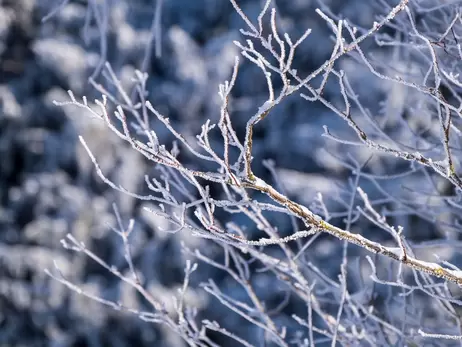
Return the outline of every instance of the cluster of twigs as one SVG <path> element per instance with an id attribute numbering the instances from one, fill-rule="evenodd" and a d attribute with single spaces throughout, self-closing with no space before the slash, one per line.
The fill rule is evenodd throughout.
<path id="1" fill-rule="evenodd" d="M 388 14 L 368 28 L 355 27 L 323 8 L 316 12 L 327 23 L 335 39 L 330 58 L 305 77 L 292 67 L 297 48 L 309 39 L 310 29 L 295 40 L 287 34 L 282 35 L 278 27 L 276 11 L 267 0 L 255 24 L 234 0 L 229 0 L 246 25 L 246 30 L 240 30 L 245 42 L 235 42 L 245 59 L 260 68 L 268 86 L 268 98 L 249 119 L 243 138 L 233 127 L 230 107 L 232 91 L 239 74 L 240 61 L 237 57 L 231 78 L 218 88 L 222 102 L 220 117 L 216 125 L 207 120 L 194 143 L 184 137 L 146 98 L 147 73 L 136 71 L 136 99 L 125 90 L 110 65 L 106 63 L 104 71 L 116 94 L 95 82 L 95 87 L 104 96 L 95 102 L 96 108 L 85 99 L 78 101 L 70 91 L 70 101 L 55 104 L 78 106 L 105 123 L 110 130 L 148 160 L 159 165 L 162 181 L 146 176 L 144 181 L 153 194 L 143 195 L 129 191 L 106 176 L 85 140 L 80 138 L 101 179 L 114 189 L 138 199 L 155 203 L 158 207 L 149 211 L 168 220 L 173 229 L 165 232 L 187 232 L 221 246 L 225 254 L 224 262 L 220 263 L 197 250 L 184 249 L 186 253 L 225 272 L 245 289 L 252 305 L 240 303 L 225 295 L 211 279 L 203 288 L 223 304 L 262 330 L 265 338 L 281 346 L 289 346 L 287 330 L 276 322 L 252 285 L 247 256 L 260 262 L 295 295 L 306 303 L 308 315 L 304 318 L 293 315 L 293 319 L 308 333 L 296 343 L 310 345 L 323 340 L 352 346 L 360 341 L 373 345 L 383 345 L 392 341 L 410 341 L 417 331 L 395 326 L 372 308 L 364 297 L 350 294 L 347 288 L 347 245 L 353 244 L 372 253 L 374 258 L 368 257 L 374 283 L 401 288 L 404 296 L 418 290 L 437 300 L 453 319 L 457 319 L 453 306 L 461 303 L 448 295 L 448 282 L 462 285 L 462 272 L 454 264 L 421 260 L 415 254 L 414 245 L 406 239 L 403 227 L 391 225 L 386 215 L 375 208 L 377 204 L 359 186 L 359 179 L 365 179 L 380 187 L 380 177 L 364 173 L 358 163 L 349 168 L 356 177 L 346 225 L 342 228 L 332 222 L 322 196 L 318 195 L 316 211 L 299 203 L 255 174 L 252 153 L 254 127 L 271 115 L 271 111 L 289 96 L 297 92 L 309 102 L 319 102 L 345 122 L 356 133 L 356 140 L 342 139 L 325 127 L 325 136 L 346 146 L 363 146 L 376 153 L 392 156 L 412 163 L 412 169 L 401 176 L 414 173 L 421 167 L 444 178 L 459 192 L 462 188 L 462 181 L 458 173 L 454 150 L 460 131 L 453 119 L 462 117 L 461 81 L 457 71 L 462 65 L 462 52 L 457 32 L 462 23 L 460 10 L 450 11 L 442 4 L 437 10 L 444 14 L 451 13 L 453 17 L 439 37 L 429 37 L 418 24 L 409 6 L 420 7 L 405 0 L 388 10 Z M 339 68 L 340 62 L 347 56 L 360 63 L 374 76 L 385 82 L 399 85 L 416 91 L 434 106 L 440 128 L 440 143 L 433 147 L 444 151 L 418 150 L 414 147 L 398 142 L 378 128 L 369 110 L 363 107 L 349 76 Z M 125 229 L 118 215 L 119 226 L 115 231 L 123 240 L 125 257 L 129 265 L 130 275 L 124 275 L 88 249 L 71 235 L 62 243 L 66 248 L 84 253 L 137 291 L 152 305 L 154 312 L 141 312 L 82 291 L 58 271 L 49 274 L 70 288 L 106 305 L 134 313 L 143 320 L 167 324 L 191 345 L 203 346 L 216 345 L 207 335 L 206 330 L 218 331 L 246 346 L 253 345 L 214 322 L 203 320 L 198 327 L 194 310 L 185 307 L 184 297 L 191 275 L 198 265 L 187 262 L 184 284 L 175 302 L 176 318 L 166 310 L 165 305 L 146 290 L 137 273 L 130 250 L 129 238 L 134 221 Z M 387 74 L 361 48 L 362 43 L 373 39 L 381 45 L 397 47 L 408 45 L 428 69 L 421 82 Z M 337 282 L 327 277 L 305 260 L 303 253 L 319 236 L 326 233 L 344 242 L 344 256 Z M 268 236 L 254 241 L 238 225 L 231 223 L 224 225 L 216 217 L 216 211 L 221 209 L 229 213 L 242 213 Z M 351 230 L 354 215 L 363 217 L 391 236 L 396 244 L 386 245 Z M 287 215 L 305 228 L 282 238 L 265 216 L 266 211 Z M 394 280 L 379 280 L 374 259 L 379 255 L 390 258 L 399 265 Z M 178 157 L 179 149 L 188 152 L 198 160 L 214 163 L 217 171 L 202 171 L 186 167 Z M 319 278 L 324 292 L 339 301 L 336 316 L 326 312 L 312 274 Z M 413 42 L 392 40 L 380 30 L 385 27 L 408 28 Z M 177 141 L 171 149 L 160 143 L 153 125 L 153 115 L 158 125 L 167 128 Z M 336 103 L 325 96 L 326 84 L 336 82 L 342 99 Z M 221 134 L 223 145 L 220 154 L 211 144 L 210 135 L 215 129 Z M 432 335 L 420 330 L 420 336 L 460 340 L 462 335 Z M 220 185 L 223 197 L 219 199 L 211 197 L 209 184 Z M 416 285 L 405 284 L 403 272 L 412 270 Z M 261 247 L 277 245 L 280 251 L 276 257 Z M 271 199 L 271 203 L 259 201 L 254 192 L 263 193 Z M 456 197 L 445 199 L 455 209 L 462 207 Z M 364 119 L 371 120 L 373 132 L 363 125 Z M 272 86 L 277 78 L 283 86 L 277 90 Z M 270 33 L 266 33 L 264 22 L 268 16 Z M 289 246 L 289 242 L 297 242 L 298 252 Z M 357 197 L 364 205 L 354 210 Z M 231 160 L 230 152 L 238 152 L 236 161 Z M 321 323 L 314 324 L 314 314 Z"/>

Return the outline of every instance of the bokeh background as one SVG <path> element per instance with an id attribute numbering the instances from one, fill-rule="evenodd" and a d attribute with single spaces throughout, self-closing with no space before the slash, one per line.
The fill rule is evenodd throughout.
<path id="1" fill-rule="evenodd" d="M 160 41 L 155 42 L 150 34 L 157 1 L 139 0 L 116 0 L 94 1 L 96 7 L 89 11 L 87 1 L 71 0 L 61 7 L 59 0 L 2 0 L 0 4 L 0 346 L 98 347 L 103 346 L 184 346 L 183 342 L 166 328 L 145 322 L 132 315 L 116 311 L 78 295 L 45 274 L 44 269 L 52 269 L 54 260 L 72 282 L 109 300 L 130 303 L 136 307 L 148 308 L 132 289 L 121 285 L 117 279 L 82 254 L 65 250 L 59 241 L 70 233 L 111 264 L 126 268 L 119 237 L 107 227 L 115 222 L 112 204 L 116 203 L 125 221 L 134 216 L 136 224 L 132 240 L 135 264 L 143 275 L 150 292 L 168 302 L 184 278 L 185 255 L 181 250 L 181 241 L 198 250 L 211 247 L 207 240 L 193 238 L 185 232 L 172 235 L 161 232 L 164 221 L 143 211 L 145 204 L 115 192 L 101 181 L 77 137 L 82 134 L 95 155 L 104 173 L 111 179 L 136 192 L 145 192 L 144 175 L 154 173 L 153 166 L 79 107 L 56 107 L 52 100 L 67 101 L 70 88 L 78 99 L 86 95 L 90 101 L 101 95 L 87 82 L 92 75 L 98 83 L 106 83 L 101 74 L 101 61 L 106 58 L 126 88 L 130 89 L 135 68 L 149 73 L 148 98 L 179 132 L 191 137 L 199 133 L 205 120 L 218 121 L 220 102 L 217 86 L 229 78 L 238 50 L 232 40 L 243 40 L 238 30 L 245 25 L 227 0 L 165 0 L 162 4 Z M 270 172 L 259 162 L 271 158 L 287 193 L 299 202 L 310 205 L 320 191 L 331 208 L 341 208 L 342 187 L 348 187 L 351 170 L 337 159 L 352 156 L 362 163 L 367 161 L 371 172 L 392 174 L 407 166 L 396 160 L 372 154 L 367 149 L 342 145 L 322 137 L 324 124 L 337 134 L 353 140 L 353 134 L 343 121 L 317 103 L 310 103 L 294 94 L 257 127 L 254 140 L 254 171 L 271 182 Z M 327 25 L 314 11 L 320 3 L 310 0 L 276 0 L 279 27 L 296 39 L 309 27 L 314 31 L 298 50 L 294 65 L 303 76 L 329 58 L 333 42 Z M 200 282 L 212 277 L 224 292 L 238 298 L 243 291 L 219 271 L 200 264 L 188 293 L 188 303 L 198 308 L 200 317 L 219 320 L 230 329 L 252 341 L 257 333 L 251 324 L 239 318 L 201 290 Z M 267 96 L 266 83 L 260 70 L 241 57 L 241 65 L 231 104 L 232 121 L 237 132 L 242 136 L 246 122 Z M 379 112 L 384 95 L 392 90 L 390 84 L 373 78 L 353 60 L 341 62 L 369 110 Z M 357 25 L 369 27 L 381 10 L 375 1 L 348 0 L 327 0 L 323 3 Z M 319 265 L 325 274 L 337 278 L 343 244 L 326 236 L 310 252 L 313 263 Z M 396 219 L 406 227 L 412 224 L 420 232 L 412 240 L 432 240 L 441 236 L 437 227 L 427 221 L 404 214 Z M 258 292 L 276 305 L 282 293 L 263 274 L 254 279 Z M 252 20 L 256 18 L 263 4 L 257 0 L 239 0 L 243 10 Z M 293 229 L 289 218 L 275 215 L 272 220 L 284 236 Z M 331 100 L 340 100 L 338 85 L 329 82 L 324 93 Z M 407 95 L 404 90 L 394 89 L 394 110 L 401 108 Z M 171 143 L 173 137 L 165 128 L 155 127 L 161 143 Z M 108 19 L 103 43 L 95 12 Z M 297 311 L 298 301 L 294 298 L 288 305 L 285 325 L 291 326 L 289 314 Z M 384 186 L 389 193 L 402 194 L 400 184 L 391 181 Z M 378 56 L 388 56 L 388 50 L 367 42 L 365 49 L 375 50 Z M 205 167 L 195 159 L 184 154 L 185 166 Z M 364 188 L 372 197 L 382 195 L 366 181 Z M 234 346 L 232 341 L 216 335 L 216 342 L 222 346 Z M 388 117 L 387 130 L 399 129 L 400 123 Z M 248 227 L 249 239 L 262 236 L 256 227 Z M 362 253 L 354 247 L 350 254 L 354 259 Z M 372 229 L 363 231 L 369 236 L 378 230 Z M 57 8 L 56 13 L 43 21 L 44 17 Z M 451 258 L 447 249 L 437 249 Z M 235 223 L 246 223 L 236 215 Z M 220 136 L 210 140 L 219 145 Z"/>

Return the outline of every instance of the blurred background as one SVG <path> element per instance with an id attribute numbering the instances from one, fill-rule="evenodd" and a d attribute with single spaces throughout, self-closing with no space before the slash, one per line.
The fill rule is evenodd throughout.
<path id="1" fill-rule="evenodd" d="M 153 174 L 155 167 L 80 107 L 56 107 L 52 100 L 67 101 L 69 88 L 79 100 L 84 94 L 90 102 L 101 95 L 88 82 L 91 77 L 98 83 L 107 84 L 101 73 L 106 59 L 125 87 L 131 90 L 135 68 L 148 73 L 147 85 L 150 102 L 171 121 L 173 127 L 186 136 L 195 136 L 207 119 L 217 123 L 220 113 L 219 84 L 230 78 L 235 57 L 240 53 L 232 40 L 243 40 L 238 30 L 245 25 L 228 0 L 164 0 L 155 24 L 156 9 L 161 6 L 154 0 L 59 1 L 55 0 L 2 0 L 0 7 L 0 346 L 98 347 L 103 346 L 184 346 L 184 342 L 165 327 L 147 323 L 130 314 L 113 310 L 77 294 L 46 275 L 44 269 L 52 269 L 54 260 L 70 281 L 87 291 L 113 301 L 121 301 L 143 309 L 150 309 L 135 292 L 83 254 L 66 251 L 59 242 L 69 233 L 111 264 L 126 267 L 119 237 L 107 226 L 115 223 L 113 203 L 117 204 L 123 219 L 136 218 L 132 241 L 135 262 L 152 294 L 167 301 L 183 282 L 185 261 L 181 241 L 196 249 L 213 248 L 219 255 L 220 249 L 183 232 L 173 235 L 161 232 L 164 221 L 141 210 L 146 204 L 114 191 L 98 177 L 91 161 L 78 140 L 79 134 L 84 137 L 106 176 L 135 192 L 146 192 L 144 174 Z M 317 191 L 322 193 L 328 206 L 340 214 L 332 220 L 340 226 L 345 225 L 340 212 L 346 210 L 344 193 L 353 186 L 349 180 L 354 163 L 366 164 L 370 173 L 390 175 L 408 169 L 408 164 L 376 154 L 362 147 L 349 147 L 322 137 L 324 124 L 338 136 L 354 140 L 354 134 L 342 120 L 318 103 L 310 103 L 296 95 L 290 97 L 256 128 L 253 147 L 255 173 L 273 183 L 271 172 L 260 163 L 270 158 L 287 195 L 308 206 L 315 201 Z M 320 2 L 308 0 L 275 0 L 280 28 L 296 39 L 309 27 L 313 32 L 297 51 L 294 66 L 303 77 L 330 57 L 333 41 L 328 26 L 315 12 Z M 232 331 L 257 344 L 256 328 L 227 309 L 200 289 L 199 283 L 213 277 L 223 291 L 233 297 L 242 296 L 242 291 L 219 270 L 201 264 L 192 279 L 188 302 L 199 309 L 200 317 L 219 321 Z M 350 77 L 367 108 L 379 117 L 384 129 L 401 138 L 400 122 L 382 112 L 384 96 L 393 93 L 391 114 L 413 97 L 404 90 L 372 77 L 352 59 L 344 59 L 339 63 L 346 72 L 354 72 Z M 267 86 L 260 69 L 241 58 L 241 65 L 230 108 L 234 128 L 242 136 L 247 121 L 267 98 Z M 383 10 L 376 1 L 347 0 L 324 0 L 324 4 L 356 25 L 368 27 Z M 332 238 L 321 236 L 310 252 L 311 261 L 327 275 L 337 280 L 343 244 Z M 438 227 L 408 210 L 393 218 L 407 229 L 411 224 L 418 235 L 407 234 L 413 240 L 432 240 L 442 237 Z M 367 180 L 362 186 L 372 198 L 383 196 L 383 192 L 412 195 L 412 190 L 419 182 L 415 177 L 406 178 L 410 190 L 403 194 L 402 181 L 393 180 L 380 183 L 380 189 Z M 282 298 L 279 286 L 268 286 L 269 277 L 259 274 L 254 284 L 274 307 Z M 257 0 L 239 0 L 240 5 L 250 19 L 255 20 L 264 3 Z M 276 215 L 269 218 L 284 236 L 294 230 L 289 218 Z M 297 298 L 291 298 L 278 319 L 291 327 L 290 314 L 299 311 Z M 337 83 L 328 81 L 324 96 L 334 102 L 341 99 Z M 367 41 L 365 47 L 380 57 L 390 57 L 390 50 Z M 173 137 L 164 127 L 155 127 L 160 143 L 171 143 Z M 372 227 L 361 231 L 384 243 L 390 238 Z M 204 164 L 185 154 L 182 159 L 186 166 L 205 168 Z M 219 346 L 234 346 L 233 341 L 217 335 L 214 339 Z M 256 226 L 247 229 L 249 239 L 262 237 Z M 348 255 L 357 260 L 363 252 L 353 247 Z M 160 40 L 152 35 L 153 24 L 160 26 Z M 437 248 L 430 251 L 444 253 L 451 259 L 452 250 Z M 384 200 L 390 209 L 400 203 Z M 217 135 L 210 140 L 218 145 L 222 139 Z M 233 221 L 245 225 L 238 214 Z M 393 68 L 404 68 L 398 62 Z"/>

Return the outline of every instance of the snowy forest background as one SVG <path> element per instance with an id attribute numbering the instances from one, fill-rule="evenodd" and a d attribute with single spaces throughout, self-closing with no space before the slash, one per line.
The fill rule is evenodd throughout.
<path id="1" fill-rule="evenodd" d="M 212 239 L 197 237 L 185 229 L 173 234 L 163 230 L 173 228 L 165 219 L 146 210 L 156 205 L 116 191 L 102 181 L 78 137 L 82 135 L 107 178 L 140 195 L 150 194 L 144 176 L 161 177 L 164 173 L 82 108 L 55 105 L 54 101 L 69 101 L 68 89 L 80 100 L 85 95 L 90 102 L 102 95 L 94 86 L 100 83 L 117 95 L 117 89 L 104 78 L 106 60 L 124 88 L 133 93 L 135 69 L 148 73 L 145 87 L 151 104 L 169 120 L 171 127 L 193 141 L 206 121 L 218 122 L 222 104 L 217 87 L 232 76 L 235 59 L 242 51 L 233 41 L 246 42 L 239 28 L 249 29 L 229 0 L 69 0 L 2 0 L 0 10 L 0 346 L 100 347 L 105 346 L 236 346 L 240 343 L 224 333 L 225 329 L 252 346 L 331 346 L 405 345 L 409 346 L 460 345 L 460 288 L 455 284 L 414 270 L 323 233 L 288 243 L 312 292 L 298 295 L 288 279 L 264 263 Z M 368 209 L 356 188 L 361 187 L 378 213 L 386 217 L 389 224 L 402 227 L 405 239 L 416 258 L 454 268 L 462 264 L 460 234 L 460 189 L 430 168 L 360 145 L 347 145 L 358 140 L 348 123 L 318 101 L 306 100 L 296 93 L 287 97 L 253 130 L 253 172 L 297 202 L 312 209 L 340 228 L 345 228 L 387 246 L 396 242 Z M 353 104 L 358 116 L 367 113 L 372 117 L 358 122 L 379 143 L 397 143 L 443 163 L 445 153 L 438 112 L 427 95 L 417 89 L 375 76 L 356 54 L 336 60 L 335 69 L 344 71 L 360 102 Z M 344 18 L 358 28 L 370 28 L 399 1 L 371 0 L 273 0 L 279 30 L 296 40 L 309 28 L 313 31 L 297 49 L 292 66 L 304 77 L 330 58 L 335 40 L 328 22 L 315 11 L 318 7 L 331 18 Z M 452 83 L 462 69 L 460 1 L 427 1 L 408 1 L 418 29 L 434 42 L 442 80 L 441 92 L 449 104 L 460 107 L 462 84 Z M 433 81 L 432 58 L 424 43 L 409 35 L 413 30 L 404 11 L 360 47 L 384 75 L 399 76 L 416 83 Z M 150 294 L 165 304 L 165 308 L 181 328 L 174 296 L 181 293 L 190 332 L 187 340 L 166 324 L 156 324 L 138 313 L 154 310 L 138 291 L 82 253 L 64 248 L 62 241 L 69 233 L 107 263 L 129 274 L 120 236 L 110 228 L 118 225 L 118 216 L 124 225 L 135 219 L 130 241 L 133 262 Z M 242 57 L 229 108 L 232 123 L 237 134 L 243 136 L 248 121 L 268 97 L 267 82 L 259 67 Z M 248 241 L 265 237 L 264 228 L 241 213 L 227 213 L 226 209 L 217 211 L 215 217 L 223 223 L 233 223 L 243 230 Z M 264 219 L 283 237 L 293 234 L 302 225 L 290 215 L 264 210 Z M 56 264 L 65 278 L 86 293 L 136 309 L 138 314 L 115 309 L 79 294 L 45 272 L 56 273 Z M 453 111 L 452 160 L 460 173 L 460 113 Z M 205 171 L 214 170 L 213 165 L 181 149 L 179 157 L 184 166 Z M 241 10 L 255 23 L 266 2 L 255 0 L 238 0 Z M 323 97 L 336 105 L 344 99 L 337 81 L 330 77 L 323 88 Z M 253 303 L 245 286 L 234 278 L 233 274 L 248 274 L 247 282 L 264 307 L 265 314 L 246 308 Z M 173 132 L 153 121 L 159 142 L 172 148 Z M 282 260 L 281 249 L 276 245 L 254 248 Z M 211 293 L 248 312 L 254 322 L 238 314 Z M 276 337 L 255 322 L 287 329 Z M 219 131 L 209 136 L 213 148 L 221 148 L 223 140 Z M 189 260 L 198 265 L 183 288 Z M 452 335 L 454 339 L 426 337 L 420 332 Z M 221 192 L 212 185 L 210 194 L 219 200 Z M 311 314 L 310 294 L 319 306 Z M 272 203 L 267 196 L 259 195 L 260 203 Z M 324 82 L 322 74 L 313 81 L 316 86 Z M 215 264 L 224 264 L 235 272 L 230 273 Z M 264 30 L 270 30 L 270 20 L 264 19 Z M 203 328 L 208 339 L 198 338 Z"/>

